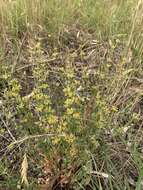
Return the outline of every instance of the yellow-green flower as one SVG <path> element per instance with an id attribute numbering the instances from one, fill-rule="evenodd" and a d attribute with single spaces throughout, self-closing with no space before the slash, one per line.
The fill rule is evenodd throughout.
<path id="1" fill-rule="evenodd" d="M 67 115 L 72 115 L 74 113 L 74 109 L 72 108 L 67 108 L 67 113 L 66 111 Z"/>
<path id="2" fill-rule="evenodd" d="M 77 156 L 78 152 L 78 149 L 74 146 L 72 146 L 70 150 L 70 154 L 72 157 Z"/>
<path id="3" fill-rule="evenodd" d="M 75 119 L 80 119 L 81 117 L 81 116 L 79 112 L 75 113 L 73 115 L 74 120 Z"/>
<path id="4" fill-rule="evenodd" d="M 57 123 L 57 117 L 53 115 L 50 115 L 48 119 L 48 123 L 51 125 L 53 125 Z"/>
<path id="5" fill-rule="evenodd" d="M 59 144 L 59 143 L 61 139 L 61 137 L 57 136 L 58 137 L 54 137 L 52 140 L 52 143 L 55 145 Z"/>
<path id="6" fill-rule="evenodd" d="M 64 134 L 64 135 L 66 142 L 69 142 L 67 143 L 72 144 L 75 140 L 75 136 L 72 134 Z"/>

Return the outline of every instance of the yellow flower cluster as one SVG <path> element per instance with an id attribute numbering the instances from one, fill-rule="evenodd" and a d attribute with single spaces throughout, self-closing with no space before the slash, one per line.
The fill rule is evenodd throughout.
<path id="1" fill-rule="evenodd" d="M 57 123 L 57 116 L 53 115 L 50 115 L 47 120 L 48 120 L 48 124 L 51 125 L 53 125 Z"/>
<path id="2" fill-rule="evenodd" d="M 19 83 L 16 79 L 14 79 L 10 81 L 9 83 L 9 87 L 10 85 L 11 89 L 5 92 L 7 93 L 5 95 L 10 98 L 11 97 L 15 97 L 16 98 L 20 97 L 20 93 L 19 95 L 21 87 Z"/>
<path id="3" fill-rule="evenodd" d="M 68 134 L 64 133 L 63 136 L 64 134 L 64 139 L 67 143 L 71 145 L 75 140 L 75 136 L 72 134 Z"/>

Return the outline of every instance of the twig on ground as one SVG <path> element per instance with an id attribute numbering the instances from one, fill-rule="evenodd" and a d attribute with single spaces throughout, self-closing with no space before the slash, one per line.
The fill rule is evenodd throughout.
<path id="1" fill-rule="evenodd" d="M 10 147 L 12 147 L 17 144 L 22 143 L 25 141 L 32 139 L 40 138 L 44 137 L 48 137 L 61 136 L 61 137 L 65 135 L 53 134 L 42 134 L 40 135 L 33 135 L 27 136 L 21 139 L 11 143 L 9 146 Z"/>

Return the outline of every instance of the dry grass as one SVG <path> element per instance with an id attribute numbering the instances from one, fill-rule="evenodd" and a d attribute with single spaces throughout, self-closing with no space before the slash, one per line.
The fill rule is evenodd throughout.
<path id="1" fill-rule="evenodd" d="M 142 153 L 143 149 L 143 143 L 142 139 L 143 131 L 143 52 L 143 1 L 128 0 L 124 1 L 112 0 L 96 0 L 31 0 L 19 0 L 7 1 L 2 0 L 0 6 L 1 55 L 0 78 L 0 167 L 0 188 L 12 190 L 19 189 L 67 189 L 115 190 L 131 189 L 141 190 L 143 187 L 142 183 L 143 173 L 142 167 L 143 161 Z M 21 165 L 22 182 L 26 182 L 25 188 L 21 182 L 20 169 Z"/>

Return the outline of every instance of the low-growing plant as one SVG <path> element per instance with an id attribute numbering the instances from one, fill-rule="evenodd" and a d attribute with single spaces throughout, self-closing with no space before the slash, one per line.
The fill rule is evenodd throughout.
<path id="1" fill-rule="evenodd" d="M 96 1 L 90 0 L 64 1 L 45 0 L 23 1 L 18 0 L 14 1 L 3 2 L 0 6 L 1 53 L 0 59 L 1 63 L 0 70 L 0 188 L 9 189 L 111 189 L 142 189 L 142 103 L 143 99 L 142 86 L 142 5 L 142 1 Z"/>

